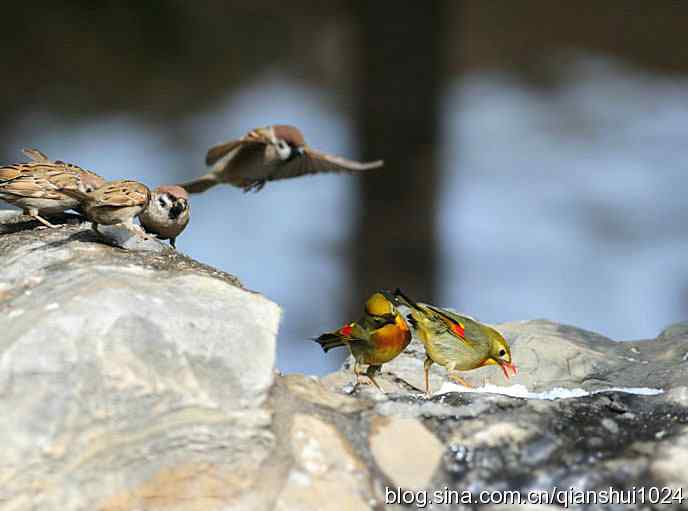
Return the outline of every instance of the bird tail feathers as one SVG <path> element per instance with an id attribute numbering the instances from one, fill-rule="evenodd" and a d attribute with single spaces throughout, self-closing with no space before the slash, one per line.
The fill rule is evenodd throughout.
<path id="1" fill-rule="evenodd" d="M 346 346 L 346 343 L 341 336 L 335 333 L 326 333 L 313 340 L 319 344 L 322 348 L 324 352 L 328 352 L 331 349 L 339 347 Z"/>

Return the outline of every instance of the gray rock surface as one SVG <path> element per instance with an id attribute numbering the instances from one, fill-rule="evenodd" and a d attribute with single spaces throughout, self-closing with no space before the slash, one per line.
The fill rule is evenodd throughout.
<path id="1" fill-rule="evenodd" d="M 685 322 L 668 327 L 654 340 L 618 343 L 590 332 L 547 321 L 531 321 L 498 325 L 511 343 L 520 374 L 513 381 L 538 392 L 560 387 L 594 390 L 618 387 L 660 387 L 666 392 L 648 397 L 610 390 L 583 397 L 551 401 L 515 398 L 495 394 L 449 393 L 426 399 L 421 395 L 423 349 L 416 341 L 377 378 L 388 394 L 384 395 L 371 386 L 351 387 L 352 375 L 347 367 L 323 378 L 272 373 L 279 308 L 258 294 L 244 290 L 235 278 L 186 258 L 175 251 L 122 250 L 102 243 L 84 223 L 47 230 L 26 223 L 7 226 L 0 238 L 0 427 L 4 441 L 0 462 L 0 508 L 16 510 L 270 510 L 291 511 L 559 509 L 569 494 L 559 492 L 549 506 L 529 503 L 484 506 L 476 501 L 493 491 L 518 490 L 523 499 L 573 487 L 581 491 L 636 490 L 635 504 L 572 504 L 570 510 L 688 509 L 674 498 L 679 490 L 688 499 L 688 356 L 688 327 Z M 463 373 L 472 383 L 506 384 L 497 367 Z M 664 503 L 640 503 L 640 487 L 649 495 L 652 487 L 673 489 Z M 446 379 L 446 371 L 435 366 L 431 377 L 436 391 Z M 452 504 L 437 502 L 450 496 Z"/>
<path id="2" fill-rule="evenodd" d="M 335 389 L 324 391 L 329 385 L 304 376 L 278 376 L 270 403 L 281 426 L 275 430 L 278 441 L 273 460 L 292 471 L 282 478 L 281 494 L 290 496 L 277 509 L 286 510 L 318 509 L 314 502 L 319 502 L 326 509 L 422 509 L 447 510 L 510 509 L 559 509 L 574 493 L 557 492 L 552 507 L 527 505 L 525 498 L 535 498 L 554 489 L 605 492 L 610 487 L 626 491 L 667 487 L 688 497 L 688 426 L 687 387 L 674 387 L 669 393 L 653 396 L 640 396 L 619 392 L 603 392 L 591 396 L 552 401 L 519 399 L 499 395 L 451 393 L 426 400 L 420 394 L 403 391 L 383 396 L 372 388 L 360 387 L 351 396 Z M 637 490 L 635 504 L 627 502 L 614 506 L 599 504 L 571 505 L 568 509 L 587 510 L 687 509 L 684 503 L 668 498 L 665 503 L 640 505 L 640 494 Z M 518 490 L 523 499 L 521 505 L 484 507 L 477 500 L 505 490 Z M 329 497 L 322 497 L 323 481 L 344 481 Z M 296 423 L 301 431 L 298 442 L 282 432 L 291 431 Z M 416 499 L 406 506 L 398 506 L 400 494 Z M 342 490 L 357 497 L 353 502 L 342 500 Z M 320 495 L 316 501 L 310 500 L 314 491 Z M 492 498 L 506 498 L 502 492 Z"/>
<path id="3" fill-rule="evenodd" d="M 251 488 L 274 443 L 265 401 L 273 378 L 275 342 L 281 310 L 261 295 L 243 289 L 236 278 L 205 266 L 167 249 L 159 253 L 127 251 L 104 244 L 85 224 L 63 226 L 57 229 L 24 228 L 0 235 L 0 431 L 4 440 L 0 463 L 0 506 L 9 509 L 209 509 L 220 501 L 234 509 L 260 509 Z"/>

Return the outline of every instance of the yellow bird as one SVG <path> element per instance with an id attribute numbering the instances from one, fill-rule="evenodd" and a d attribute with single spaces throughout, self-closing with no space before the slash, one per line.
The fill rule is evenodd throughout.
<path id="1" fill-rule="evenodd" d="M 365 374 L 380 391 L 384 392 L 375 380 L 374 376 L 381 369 L 381 365 L 390 361 L 400 354 L 408 345 L 412 337 L 409 327 L 403 316 L 396 307 L 396 298 L 390 293 L 383 290 L 372 295 L 366 302 L 364 313 L 358 321 L 352 322 L 333 332 L 326 333 L 314 339 L 326 352 L 335 347 L 347 346 L 355 360 L 354 369 L 357 385 L 361 375 L 360 364 L 368 364 Z"/>
<path id="2" fill-rule="evenodd" d="M 508 380 L 510 370 L 516 375 L 517 369 L 513 363 L 509 344 L 498 331 L 471 318 L 429 304 L 417 303 L 408 298 L 400 289 L 394 292 L 411 311 L 408 318 L 414 329 L 418 334 L 426 349 L 426 358 L 424 364 L 426 394 L 430 396 L 429 377 L 429 369 L 434 362 L 446 367 L 451 378 L 466 386 L 470 386 L 456 371 L 466 371 L 493 364 L 499 365 Z"/>

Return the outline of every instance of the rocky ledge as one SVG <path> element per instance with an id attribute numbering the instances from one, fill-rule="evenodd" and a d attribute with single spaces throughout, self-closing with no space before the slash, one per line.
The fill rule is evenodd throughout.
<path id="1" fill-rule="evenodd" d="M 422 397 L 422 348 L 414 341 L 405 354 L 384 367 L 380 380 L 386 396 L 367 385 L 353 390 L 348 367 L 322 378 L 274 373 L 273 367 L 280 308 L 260 295 L 243 289 L 234 277 L 195 262 L 165 247 L 124 250 L 104 244 L 83 223 L 52 230 L 6 222 L 0 243 L 0 426 L 5 441 L 0 460 L 0 501 L 2 509 L 125 510 L 245 510 L 491 509 L 465 499 L 504 498 L 503 490 L 520 490 L 522 494 L 574 487 L 580 490 L 636 489 L 635 504 L 572 504 L 571 509 L 679 509 L 677 491 L 688 498 L 688 324 L 673 325 L 652 340 L 619 343 L 587 331 L 547 321 L 531 321 L 498 325 L 510 342 L 521 372 L 508 384 L 494 366 L 465 374 L 474 385 L 506 393 L 527 388 L 529 398 L 482 392 L 455 392 L 441 368 L 433 367 L 432 386 L 438 393 L 430 399 Z M 639 505 L 641 487 L 647 496 L 665 497 L 665 503 Z M 491 506 L 495 509 L 548 509 L 523 505 Z M 559 503 L 575 494 L 556 493 Z"/>

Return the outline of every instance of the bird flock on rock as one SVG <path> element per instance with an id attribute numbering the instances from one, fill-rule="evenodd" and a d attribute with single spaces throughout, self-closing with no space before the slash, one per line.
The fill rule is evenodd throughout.
<path id="1" fill-rule="evenodd" d="M 95 232 L 102 235 L 97 226 L 122 224 L 136 235 L 152 235 L 176 247 L 176 240 L 191 220 L 189 194 L 201 193 L 216 185 L 226 183 L 247 191 L 259 191 L 269 181 L 291 178 L 315 173 L 365 171 L 382 167 L 383 161 L 360 162 L 328 154 L 309 147 L 298 128 L 288 125 L 273 125 L 252 130 L 242 137 L 210 148 L 205 156 L 209 172 L 191 182 L 160 186 L 152 190 L 142 183 L 128 179 L 108 181 L 91 171 L 61 160 L 51 160 L 36 148 L 23 149 L 23 153 L 30 161 L 0 167 L 0 199 L 22 209 L 24 213 L 49 228 L 58 228 L 46 218 L 73 209 L 90 221 Z M 315 339 L 326 352 L 333 348 L 347 346 L 353 356 L 356 385 L 363 382 L 363 374 L 382 392 L 375 378 L 383 364 L 391 361 L 405 350 L 411 340 L 413 328 L 427 351 L 424 366 L 426 395 L 430 395 L 428 372 L 433 363 L 444 366 L 455 381 L 468 385 L 457 373 L 489 365 L 498 365 L 509 379 L 509 372 L 516 373 L 508 343 L 498 331 L 469 317 L 428 304 L 414 302 L 398 289 L 393 293 L 384 290 L 373 294 L 366 303 L 361 318 Z M 408 310 L 406 317 L 400 312 L 400 306 Z M 361 373 L 361 365 L 368 365 L 365 373 Z M 141 225 L 133 223 L 137 216 Z"/>
<path id="2" fill-rule="evenodd" d="M 172 246 L 189 223 L 190 215 L 189 194 L 201 193 L 218 184 L 227 183 L 247 191 L 258 191 L 269 181 L 291 178 L 314 173 L 362 171 L 382 167 L 383 161 L 362 163 L 318 151 L 307 145 L 300 130 L 291 125 L 273 125 L 252 130 L 240 138 L 220 144 L 209 149 L 206 159 L 210 172 L 188 183 L 160 186 L 152 190 L 140 182 L 126 179 L 107 182 L 99 175 L 71 163 L 50 159 L 38 149 L 24 149 L 24 154 L 32 161 L 0 167 L 0 199 L 23 209 L 24 213 L 48 227 L 55 228 L 45 217 L 73 209 L 83 214 L 99 234 L 98 225 L 123 224 L 135 231 L 154 235 L 161 240 L 169 239 Z M 134 224 L 134 217 L 139 217 L 141 226 Z"/>

